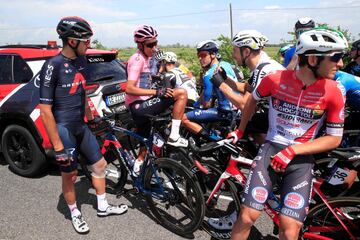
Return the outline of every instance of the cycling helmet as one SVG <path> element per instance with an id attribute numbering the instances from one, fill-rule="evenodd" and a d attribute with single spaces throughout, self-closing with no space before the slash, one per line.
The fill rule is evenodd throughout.
<path id="1" fill-rule="evenodd" d="M 164 60 L 164 53 L 161 49 L 157 49 L 154 54 L 153 57 L 154 55 L 155 60 L 159 62 L 163 60 Z"/>
<path id="2" fill-rule="evenodd" d="M 323 29 L 314 29 L 305 32 L 301 34 L 297 43 L 296 50 L 296 54 L 326 54 L 333 51 L 344 52 L 348 46 L 347 40 L 341 32 L 335 30 Z"/>
<path id="3" fill-rule="evenodd" d="M 309 17 L 302 17 L 304 18 L 299 18 L 295 25 L 295 31 L 296 31 L 300 29 L 310 29 L 315 28 L 315 22 Z"/>
<path id="4" fill-rule="evenodd" d="M 150 26 L 145 25 L 138 27 L 134 32 L 134 39 L 135 43 L 142 43 L 146 41 L 147 40 L 152 39 L 156 39 L 158 35 L 156 30 L 152 27 Z"/>
<path id="5" fill-rule="evenodd" d="M 359 50 L 360 48 L 360 39 L 352 43 L 352 49 L 356 49 Z"/>
<path id="6" fill-rule="evenodd" d="M 279 49 L 279 53 L 283 56 L 285 55 L 285 52 L 293 46 L 292 44 L 288 44 L 284 46 Z"/>
<path id="7" fill-rule="evenodd" d="M 239 32 L 233 37 L 232 42 L 233 45 L 240 48 L 243 47 L 249 47 L 249 48 L 254 50 L 258 50 L 264 47 L 264 44 L 268 41 L 267 37 L 266 37 L 256 30 L 244 30 Z"/>
<path id="8" fill-rule="evenodd" d="M 177 55 L 173 52 L 165 52 L 164 55 L 164 60 L 169 63 L 176 63 L 177 61 Z"/>
<path id="9" fill-rule="evenodd" d="M 68 16 L 70 17 L 65 17 L 61 19 L 57 26 L 56 30 L 59 35 L 59 38 L 64 39 L 71 37 L 73 38 L 86 39 L 90 38 L 93 34 L 93 32 L 88 22 L 85 20 L 79 17 L 75 16 Z"/>
<path id="10" fill-rule="evenodd" d="M 199 52 L 204 51 L 217 53 L 219 49 L 219 45 L 215 42 L 212 40 L 204 40 L 206 41 L 199 42 L 196 48 L 198 53 Z"/>

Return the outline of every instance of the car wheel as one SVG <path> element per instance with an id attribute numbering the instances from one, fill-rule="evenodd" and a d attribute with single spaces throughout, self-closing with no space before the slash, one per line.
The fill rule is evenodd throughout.
<path id="1" fill-rule="evenodd" d="M 46 165 L 46 159 L 44 155 L 40 150 L 38 146 L 33 137 L 27 129 L 21 126 L 17 125 L 9 125 L 3 133 L 2 138 L 2 146 L 3 154 L 5 159 L 9 165 L 10 169 L 15 173 L 22 176 L 29 177 L 33 177 L 41 173 L 45 169 Z"/>

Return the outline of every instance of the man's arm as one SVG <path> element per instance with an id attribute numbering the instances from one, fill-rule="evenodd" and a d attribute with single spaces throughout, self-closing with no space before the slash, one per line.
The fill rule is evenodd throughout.
<path id="1" fill-rule="evenodd" d="M 94 119 L 94 117 L 91 110 L 89 105 L 88 102 L 88 97 L 86 93 L 85 94 L 85 115 L 87 120 L 90 121 Z"/>
<path id="2" fill-rule="evenodd" d="M 54 117 L 52 111 L 52 105 L 43 104 L 39 104 L 40 110 L 40 114 L 45 128 L 48 135 L 53 146 L 55 151 L 60 151 L 64 149 L 63 143 L 62 142 L 59 136 Z"/>
<path id="3" fill-rule="evenodd" d="M 296 144 L 291 146 L 294 151 L 296 155 L 307 155 L 319 153 L 324 152 L 326 152 L 335 148 L 339 146 L 341 142 L 342 137 L 340 136 L 327 135 L 320 137 L 312 141 L 307 142 L 302 144 Z"/>
<path id="4" fill-rule="evenodd" d="M 256 108 L 257 104 L 257 102 L 254 97 L 250 94 L 249 95 L 249 96 L 244 107 L 242 112 L 240 126 L 239 124 L 238 130 L 242 131 L 240 132 L 245 132 L 246 127 L 254 112 Z"/>
<path id="5" fill-rule="evenodd" d="M 147 96 L 156 95 L 156 90 L 154 89 L 146 89 L 140 88 L 136 86 L 136 80 L 128 80 L 127 83 L 125 92 L 128 94 L 134 95 L 137 96 Z"/>

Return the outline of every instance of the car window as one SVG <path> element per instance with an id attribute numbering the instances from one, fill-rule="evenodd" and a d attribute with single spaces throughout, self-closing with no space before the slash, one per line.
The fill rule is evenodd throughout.
<path id="1" fill-rule="evenodd" d="M 5 84 L 24 83 L 30 81 L 33 76 L 33 72 L 32 71 L 25 61 L 18 55 L 0 55 L 0 84 Z"/>
<path id="2" fill-rule="evenodd" d="M 124 66 L 120 64 L 119 60 L 116 59 L 109 62 L 88 62 L 87 77 L 88 77 L 87 82 L 91 82 L 105 80 L 119 80 L 126 79 Z"/>

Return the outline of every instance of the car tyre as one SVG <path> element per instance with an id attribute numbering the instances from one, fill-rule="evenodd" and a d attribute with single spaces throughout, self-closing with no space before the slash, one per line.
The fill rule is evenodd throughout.
<path id="1" fill-rule="evenodd" d="M 22 176 L 29 177 L 33 177 L 39 175 L 46 167 L 46 156 L 42 153 L 30 132 L 25 128 L 21 126 L 17 125 L 9 125 L 4 131 L 2 137 L 2 148 L 4 157 L 8 164 L 10 169 L 15 173 Z"/>

